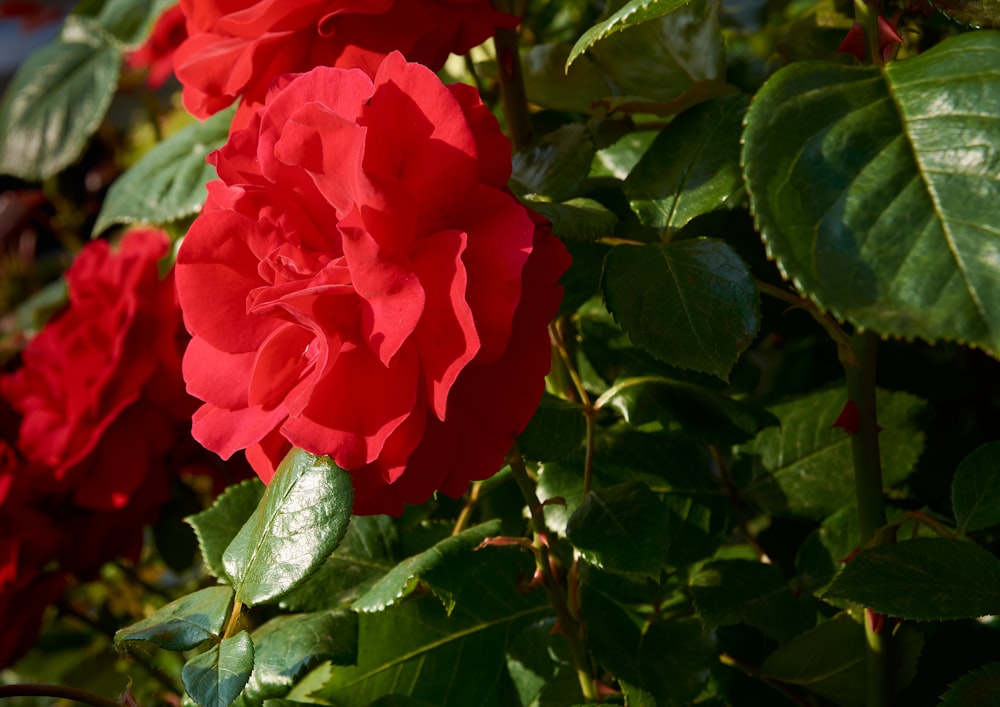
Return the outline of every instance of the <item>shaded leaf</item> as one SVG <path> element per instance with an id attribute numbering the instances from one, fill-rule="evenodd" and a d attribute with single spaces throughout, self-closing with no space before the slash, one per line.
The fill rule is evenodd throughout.
<path id="1" fill-rule="evenodd" d="M 916 57 L 877 68 L 798 62 L 775 73 L 758 93 L 748 113 L 742 157 L 753 210 L 769 250 L 785 274 L 805 294 L 838 317 L 887 335 L 956 340 L 996 352 L 1000 347 L 1000 234 L 992 217 L 1000 198 L 996 145 L 1000 140 L 1000 74 L 982 69 L 1000 63 L 1000 32 L 971 32 L 951 37 Z"/>
<path id="2" fill-rule="evenodd" d="M 678 431 L 714 444 L 732 444 L 751 439 L 763 428 L 777 424 L 779 419 L 767 411 L 693 384 L 661 377 L 647 377 L 620 380 L 600 398 L 599 402 L 618 411 L 626 422 L 638 429 L 649 431 L 663 430 Z"/>
<path id="3" fill-rule="evenodd" d="M 956 520 L 962 532 L 971 532 L 1000 524 L 1000 442 L 992 442 L 978 448 L 962 460 L 956 472 L 952 486 L 952 504 Z"/>
<path id="4" fill-rule="evenodd" d="M 707 682 L 712 670 L 718 662 L 718 657 L 712 641 L 704 635 L 701 623 L 695 619 L 687 617 L 668 621 L 654 619 L 645 629 L 640 646 L 640 664 L 642 672 L 642 687 L 654 696 L 658 704 L 673 705 L 692 705 Z"/>
<path id="5" fill-rule="evenodd" d="M 343 537 L 350 521 L 353 502 L 353 487 L 350 474 L 339 468 L 329 457 L 319 457 L 294 448 L 280 464 L 256 509 L 223 553 L 223 565 L 236 591 L 236 600 L 250 606 L 275 599 L 299 585 L 331 554 Z"/>
<path id="6" fill-rule="evenodd" d="M 514 636 L 508 647 L 505 655 L 507 669 L 522 705 L 540 707 L 551 705 L 573 705 L 582 704 L 583 699 L 576 670 L 572 662 L 567 642 L 558 632 L 555 617 L 550 617 L 523 629 Z"/>
<path id="7" fill-rule="evenodd" d="M 426 551 L 404 560 L 382 577 L 362 596 L 354 602 L 353 607 L 358 612 L 378 612 L 394 604 L 414 590 L 422 580 L 427 583 L 450 614 L 468 576 L 461 568 L 470 561 L 471 554 L 485 539 L 500 534 L 500 520 L 492 520 L 463 531 L 439 542 Z"/>
<path id="8" fill-rule="evenodd" d="M 632 208 L 645 225 L 671 232 L 680 229 L 695 217 L 722 208 L 733 208 L 741 203 L 745 194 L 739 159 L 742 121 L 750 100 L 746 95 L 736 94 L 697 105 L 681 114 L 662 130 L 625 181 L 625 189 Z"/>
<path id="9" fill-rule="evenodd" d="M 618 573 L 643 575 L 656 579 L 666 564 L 670 528 L 666 509 L 656 495 L 643 482 L 630 482 L 591 491 L 585 496 L 580 506 L 569 519 L 566 529 L 567 537 L 586 561 L 606 571 Z"/>
<path id="10" fill-rule="evenodd" d="M 236 635 L 226 639 L 206 652 L 191 659 L 185 664 L 181 675 L 184 686 L 191 698 L 203 707 L 228 707 L 239 695 L 247 683 L 254 665 L 254 647 L 250 635 L 244 630 Z"/>
<path id="11" fill-rule="evenodd" d="M 748 560 L 735 559 L 710 562 L 700 569 L 691 579 L 691 591 L 700 616 L 707 626 L 712 628 L 740 623 L 748 624 L 781 641 L 786 640 L 812 626 L 815 621 L 815 612 L 792 594 L 780 570 L 774 566 Z"/>
<path id="12" fill-rule="evenodd" d="M 545 393 L 532 419 L 525 430 L 518 438 L 518 445 L 522 453 L 531 460 L 551 460 L 565 457 L 572 453 L 583 441 L 586 431 L 586 423 L 583 407 L 579 404 Z"/>
<path id="13" fill-rule="evenodd" d="M 939 707 L 1000 707 L 1000 662 L 991 662 L 957 680 L 942 697 Z"/>
<path id="14" fill-rule="evenodd" d="M 605 20 L 587 30 L 577 41 L 572 48 L 566 61 L 566 67 L 567 71 L 577 57 L 599 41 L 613 34 L 663 16 L 685 5 L 689 0 L 629 0 L 617 11 Z"/>
<path id="15" fill-rule="evenodd" d="M 215 114 L 203 123 L 195 122 L 183 128 L 155 146 L 113 183 L 102 206 L 93 230 L 95 236 L 114 224 L 150 223 L 165 224 L 198 213 L 207 196 L 206 184 L 215 177 L 215 167 L 205 161 L 206 155 L 225 144 L 233 112 L 229 110 Z"/>
<path id="16" fill-rule="evenodd" d="M 338 610 L 275 617 L 252 633 L 254 652 L 253 671 L 242 693 L 235 703 L 237 707 L 259 707 L 266 699 L 287 696 L 297 679 L 321 662 L 328 660 L 340 665 L 351 664 L 356 661 L 358 644 L 357 615 L 350 611 Z"/>
<path id="17" fill-rule="evenodd" d="M 591 199 L 577 198 L 560 203 L 554 203 L 529 197 L 524 198 L 530 208 L 548 219 L 552 225 L 552 232 L 561 239 L 572 240 L 593 241 L 612 234 L 618 220 L 615 214 L 598 202 Z"/>
<path id="18" fill-rule="evenodd" d="M 739 355 L 749 346 L 760 328 L 759 297 L 752 273 L 727 243 L 713 239 L 696 239 L 639 246 L 618 245 L 607 255 L 602 286 L 609 309 L 635 344 L 657 358 L 677 367 L 710 373 L 726 381 Z"/>
<path id="19" fill-rule="evenodd" d="M 106 113 L 116 89 L 122 60 L 117 48 L 101 38 L 85 35 L 70 40 L 64 37 L 35 52 L 21 65 L 0 101 L 0 172 L 37 182 L 54 175 L 75 161 L 81 154 Z"/>
<path id="20" fill-rule="evenodd" d="M 982 28 L 1000 28 L 1000 2 L 996 0 L 929 0 L 933 5 L 948 17 L 967 26 Z"/>
<path id="21" fill-rule="evenodd" d="M 356 667 L 333 667 L 328 685 L 312 694 L 339 707 L 366 707 L 386 695 L 400 695 L 443 707 L 504 707 L 516 700 L 502 657 L 511 635 L 550 614 L 551 609 L 540 592 L 524 594 L 518 588 L 521 581 L 531 576 L 533 564 L 529 554 L 505 548 L 487 548 L 470 554 L 460 570 L 466 577 L 454 611 L 449 615 L 434 596 L 411 596 L 381 611 L 360 613 L 359 633 L 364 643 Z"/>
<path id="22" fill-rule="evenodd" d="M 97 33 L 102 31 L 108 33 L 125 47 L 133 48 L 139 45 L 148 34 L 156 18 L 171 5 L 175 4 L 173 0 L 84 0 L 75 7 L 72 13 L 67 17 L 66 24 L 70 31 L 76 31 L 76 25 L 82 25 L 86 31 Z"/>
<path id="23" fill-rule="evenodd" d="M 164 606 L 148 617 L 116 632 L 115 641 L 149 641 L 167 650 L 178 651 L 190 650 L 208 639 L 217 639 L 230 612 L 233 596 L 233 588 L 226 586 L 216 586 L 203 589 L 182 597 Z"/>
<path id="24" fill-rule="evenodd" d="M 808 395 L 791 402 L 773 406 L 768 409 L 781 420 L 780 427 L 766 429 L 754 440 L 740 448 L 740 454 L 759 457 L 758 463 L 763 470 L 745 490 L 745 495 L 770 513 L 819 520 L 855 500 L 853 465 L 850 437 L 842 430 L 831 427 L 847 401 L 846 389 L 835 388 Z M 883 429 L 879 436 L 879 443 L 884 484 L 888 487 L 899 482 L 908 475 L 923 449 L 924 436 L 919 421 L 925 406 L 919 398 L 906 393 L 878 390 L 877 395 L 878 420 Z"/>
<path id="25" fill-rule="evenodd" d="M 920 621 L 971 618 L 1000 613 L 1000 560 L 985 550 L 971 543 L 941 538 L 918 538 L 891 545 L 864 550 L 854 557 L 834 580 L 822 598 L 842 600 L 889 615 Z"/>
<path id="26" fill-rule="evenodd" d="M 535 145 L 518 151 L 512 158 L 512 174 L 509 187 L 516 193 L 522 195 L 541 195 L 552 201 L 561 201 L 576 196 L 586 177 L 596 149 L 592 138 L 585 126 L 571 122 L 542 137 Z"/>
<path id="27" fill-rule="evenodd" d="M 264 492 L 265 488 L 258 478 L 252 478 L 227 488 L 214 502 L 211 507 L 197 514 L 187 517 L 186 521 L 195 531 L 204 562 L 214 577 L 223 582 L 229 581 L 222 562 L 222 557 L 225 550 L 256 508 Z"/>

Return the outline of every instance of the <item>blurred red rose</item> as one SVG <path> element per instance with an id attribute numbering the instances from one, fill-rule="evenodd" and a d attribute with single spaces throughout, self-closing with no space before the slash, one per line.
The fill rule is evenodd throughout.
<path id="1" fill-rule="evenodd" d="M 437 71 L 451 53 L 463 53 L 491 37 L 496 27 L 516 27 L 517 18 L 492 10 L 490 0 L 303 0 L 295 3 L 284 0 L 181 0 L 190 36 L 175 54 L 175 70 L 184 87 L 183 98 L 188 111 L 202 119 L 232 104 L 241 95 L 243 99 L 232 128 L 244 128 L 253 112 L 262 104 L 272 80 L 281 74 L 303 72 L 318 66 L 365 69 L 372 76 L 382 57 L 397 49 L 411 61 L 420 62 Z"/>
<path id="2" fill-rule="evenodd" d="M 129 232 L 114 253 L 103 240 L 87 244 L 66 273 L 69 306 L 31 339 L 22 354 L 22 367 L 0 379 L 0 393 L 22 417 L 16 447 L 31 465 L 33 491 L 48 493 L 72 492 L 74 505 L 95 510 L 122 509 L 146 479 L 152 465 L 169 450 L 193 407 L 180 382 L 180 315 L 171 274 L 161 280 L 156 262 L 167 253 L 170 244 L 165 234 L 148 229 Z"/>
<path id="3" fill-rule="evenodd" d="M 176 5 L 162 13 L 156 22 L 147 41 L 137 49 L 128 53 L 126 59 L 129 66 L 133 68 L 148 68 L 147 83 L 153 90 L 161 87 L 174 73 L 173 58 L 177 49 L 187 38 L 186 22 L 184 14 L 180 6 Z"/>
<path id="4" fill-rule="evenodd" d="M 471 480 L 491 476 L 537 406 L 551 359 L 546 327 L 562 296 L 557 280 L 569 264 L 565 248 L 504 188 L 510 173 L 510 145 L 474 89 L 464 85 L 444 86 L 430 70 L 392 53 L 372 78 L 360 70 L 321 68 L 276 82 L 263 110 L 212 157 L 221 180 L 209 184 L 208 202 L 180 248 L 176 274 L 185 323 L 194 337 L 183 359 L 188 391 L 206 402 L 194 416 L 194 437 L 226 458 L 241 448 L 265 482 L 291 445 L 329 456 L 354 475 L 357 513 L 401 513 L 404 503 L 423 503 L 435 489 L 457 497 Z"/>

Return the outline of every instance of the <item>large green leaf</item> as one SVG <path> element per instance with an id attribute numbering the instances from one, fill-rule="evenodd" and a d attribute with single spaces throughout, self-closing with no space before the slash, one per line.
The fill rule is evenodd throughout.
<path id="1" fill-rule="evenodd" d="M 992 662 L 964 676 L 952 684 L 950 688 L 942 697 L 939 707 L 1000 707 L 1000 662 Z"/>
<path id="2" fill-rule="evenodd" d="M 334 552 L 306 582 L 290 593 L 282 596 L 279 603 L 282 608 L 298 611 L 309 611 L 348 606 L 395 566 L 398 535 L 392 519 L 387 516 L 357 516 L 352 519 L 344 539 Z"/>
<path id="3" fill-rule="evenodd" d="M 584 559 L 595 566 L 610 572 L 648 576 L 656 580 L 666 564 L 670 527 L 667 510 L 657 496 L 643 482 L 630 482 L 588 492 L 577 511 L 569 518 L 566 530 L 568 538 Z"/>
<path id="4" fill-rule="evenodd" d="M 115 224 L 147 223 L 163 224 L 196 214 L 207 197 L 206 185 L 216 174 L 214 166 L 206 162 L 206 156 L 226 142 L 233 111 L 227 110 L 214 115 L 203 123 L 195 122 L 183 128 L 153 148 L 113 183 L 103 204 L 93 230 L 95 235 Z"/>
<path id="5" fill-rule="evenodd" d="M 706 564 L 691 578 L 691 591 L 700 616 L 707 626 L 712 628 L 740 623 L 748 624 L 779 640 L 786 640 L 812 626 L 816 615 L 805 603 L 794 596 L 780 570 L 774 566 L 754 561 L 734 559 L 716 561 Z"/>
<path id="6" fill-rule="evenodd" d="M 630 0 L 605 20 L 587 30 L 575 43 L 566 61 L 566 67 L 567 71 L 576 58 L 599 41 L 613 34 L 660 17 L 669 13 L 686 4 L 691 0 Z"/>
<path id="7" fill-rule="evenodd" d="M 359 614 L 359 628 L 362 644 L 356 667 L 332 667 L 328 684 L 313 695 L 339 707 L 367 707 L 383 696 L 398 695 L 418 699 L 440 707 L 502 707 L 517 703 L 502 659 L 510 638 L 523 628 L 549 615 L 550 609 L 541 592 L 525 593 L 519 590 L 524 577 L 530 577 L 532 565 L 530 555 L 507 548 L 488 548 L 469 554 L 460 571 L 468 576 L 453 612 L 449 615 L 435 596 L 410 596 L 382 611 Z"/>
<path id="8" fill-rule="evenodd" d="M 759 298 L 753 276 L 738 255 L 723 241 L 712 239 L 695 239 L 645 245 L 618 245 L 607 255 L 602 285 L 609 309 L 636 345 L 671 365 L 712 374 L 726 380 L 739 355 L 751 344 L 759 329 Z"/>
<path id="9" fill-rule="evenodd" d="M 227 488 L 214 502 L 211 507 L 199 513 L 186 518 L 187 523 L 194 529 L 205 564 L 213 576 L 223 582 L 228 581 L 222 559 L 225 550 L 255 510 L 266 488 L 256 477 Z"/>
<path id="10" fill-rule="evenodd" d="M 512 156 L 512 173 L 510 184 L 513 192 L 524 195 L 539 195 L 555 201 L 561 201 L 576 196 L 586 177 L 596 149 L 592 138 L 585 126 L 577 123 L 570 123 L 542 137 L 536 145 L 522 149 Z"/>
<path id="11" fill-rule="evenodd" d="M 811 394 L 794 401 L 769 408 L 781 421 L 781 427 L 765 429 L 754 441 L 740 447 L 741 454 L 753 457 L 758 467 L 755 478 L 744 491 L 744 495 L 771 513 L 787 516 L 820 519 L 853 502 L 855 495 L 851 439 L 842 429 L 833 427 L 847 400 L 846 389 L 837 388 Z M 924 436 L 919 423 L 925 404 L 910 394 L 878 390 L 877 394 L 878 420 L 882 428 L 879 443 L 884 484 L 888 487 L 897 483 L 908 475 L 923 449 Z"/>
<path id="12" fill-rule="evenodd" d="M 275 599 L 297 587 L 325 561 L 343 538 L 350 520 L 353 502 L 353 487 L 350 474 L 339 468 L 329 457 L 319 457 L 294 448 L 280 464 L 257 508 L 224 552 L 223 565 L 236 591 L 236 600 L 250 606 Z"/>
<path id="13" fill-rule="evenodd" d="M 236 635 L 226 639 L 206 652 L 201 654 L 190 660 L 185 664 L 181 675 L 184 686 L 191 698 L 202 707 L 228 707 L 239 695 L 247 683 L 254 665 L 254 647 L 250 635 L 244 630 Z"/>
<path id="14" fill-rule="evenodd" d="M 88 32 L 106 32 L 125 47 L 132 48 L 140 44 L 149 32 L 154 21 L 168 7 L 175 4 L 174 0 L 84 0 L 74 8 L 73 12 L 66 20 L 67 31 L 76 31 L 76 25 L 80 25 Z"/>
<path id="15" fill-rule="evenodd" d="M 800 290 L 835 315 L 884 334 L 933 340 L 950 339 L 975 345 L 994 353 L 1000 351 L 1000 235 L 995 216 L 1000 198 L 996 144 L 1000 144 L 1000 74 L 984 69 L 1000 64 L 1000 32 L 980 31 L 955 36 L 914 58 L 888 64 L 884 69 L 801 62 L 780 70 L 759 91 L 747 115 L 743 158 L 753 211 L 771 254 Z"/>
<path id="16" fill-rule="evenodd" d="M 565 240 L 593 241 L 612 234 L 618 220 L 615 214 L 597 201 L 585 198 L 576 198 L 557 203 L 528 195 L 523 200 L 533 210 L 549 219 L 552 225 L 552 233 Z"/>
<path id="17" fill-rule="evenodd" d="M 518 438 L 518 444 L 522 453 L 530 459 L 539 460 L 549 460 L 563 458 L 572 453 L 583 441 L 586 430 L 585 412 L 580 404 L 558 398 L 547 393 L 543 397 L 532 419 L 525 430 Z"/>
<path id="18" fill-rule="evenodd" d="M 41 180 L 54 175 L 75 161 L 81 154 L 106 113 L 116 89 L 122 60 L 118 48 L 103 38 L 81 32 L 72 39 L 61 38 L 35 52 L 21 65 L 0 102 L 0 172 L 29 180 Z"/>
<path id="19" fill-rule="evenodd" d="M 952 487 L 952 503 L 956 521 L 963 532 L 969 532 L 1000 524 L 1000 442 L 992 442 L 980 447 L 967 456 L 960 464 L 956 472 Z"/>
<path id="20" fill-rule="evenodd" d="M 382 577 L 362 596 L 354 602 L 353 607 L 356 611 L 369 612 L 380 611 L 393 604 L 412 592 L 421 581 L 425 581 L 450 613 L 468 575 L 461 571 L 461 567 L 468 562 L 472 552 L 486 539 L 499 534 L 501 525 L 499 520 L 493 520 L 465 530 L 436 544 L 427 551 L 406 559 Z"/>
<path id="21" fill-rule="evenodd" d="M 235 703 L 236 707 L 260 707 L 264 700 L 286 696 L 299 677 L 321 662 L 328 660 L 341 665 L 351 664 L 356 661 L 358 644 L 357 615 L 352 612 L 340 610 L 281 616 L 272 619 L 253 632 L 254 659 L 253 672 L 242 693 Z"/>
<path id="22" fill-rule="evenodd" d="M 731 208 L 741 203 L 745 194 L 739 159 L 742 122 L 749 100 L 745 95 L 738 94 L 703 103 L 684 112 L 663 129 L 625 180 L 625 188 L 632 208 L 644 224 L 671 232 L 680 229 L 695 217 L 722 208 Z"/>
<path id="23" fill-rule="evenodd" d="M 171 602 L 144 619 L 118 631 L 115 635 L 115 641 L 149 641 L 167 650 L 180 651 L 192 649 L 207 639 L 217 639 L 229 614 L 233 596 L 233 588 L 226 586 L 216 586 L 203 589 Z"/>
<path id="24" fill-rule="evenodd" d="M 1000 613 L 1000 560 L 985 550 L 971 543 L 941 538 L 917 538 L 896 544 L 868 549 L 855 556 L 835 579 L 823 598 L 847 601 L 889 615 L 920 621 L 971 618 Z"/>

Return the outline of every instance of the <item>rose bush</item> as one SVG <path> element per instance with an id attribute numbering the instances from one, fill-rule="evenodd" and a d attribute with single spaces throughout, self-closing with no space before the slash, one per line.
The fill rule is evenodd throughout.
<path id="1" fill-rule="evenodd" d="M 569 262 L 565 249 L 505 188 L 510 172 L 510 145 L 474 89 L 464 85 L 444 86 L 431 71 L 394 53 L 385 59 L 372 78 L 362 71 L 322 67 L 275 83 L 262 111 L 211 157 L 221 180 L 210 183 L 208 202 L 180 248 L 176 274 L 185 323 L 194 337 L 183 359 L 188 391 L 206 402 L 194 416 L 194 437 L 226 459 L 240 448 L 265 482 L 292 445 L 331 457 L 354 476 L 356 513 L 401 513 L 404 503 L 423 503 L 435 489 L 457 497 L 471 480 L 490 477 L 538 404 L 550 362 L 547 326 L 562 297 L 557 281 Z"/>
<path id="2" fill-rule="evenodd" d="M 261 105 L 272 80 L 281 74 L 305 71 L 317 66 L 362 68 L 372 75 L 382 58 L 393 50 L 401 51 L 409 60 L 422 63 L 437 71 L 450 53 L 463 53 L 489 38 L 498 26 L 514 27 L 517 19 L 493 10 L 488 0 L 312 0 L 291 3 L 281 0 L 181 0 L 189 36 L 175 56 L 175 70 L 184 87 L 183 97 L 186 108 L 201 119 L 217 112 L 242 96 L 243 100 L 233 124 L 233 129 L 246 126 L 252 113 Z"/>

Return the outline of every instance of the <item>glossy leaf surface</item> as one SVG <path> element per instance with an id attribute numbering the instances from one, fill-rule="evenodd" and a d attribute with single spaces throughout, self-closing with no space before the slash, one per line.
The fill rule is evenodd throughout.
<path id="1" fill-rule="evenodd" d="M 665 15 L 684 5 L 691 0 L 630 0 L 605 20 L 586 31 L 576 42 L 571 50 L 566 62 L 567 71 L 577 57 L 599 41 L 613 34 Z"/>
<path id="2" fill-rule="evenodd" d="M 169 603 L 145 619 L 115 633 L 115 641 L 148 641 L 168 650 L 179 651 L 190 650 L 208 639 L 217 639 L 228 616 L 233 598 L 233 589 L 227 586 L 214 586 L 200 590 Z"/>
<path id="3" fill-rule="evenodd" d="M 353 487 L 350 475 L 326 457 L 318 457 L 294 448 L 279 466 L 258 506 L 223 554 L 223 565 L 236 591 L 236 599 L 249 606 L 276 599 L 302 583 L 335 549 L 343 537 L 350 520 L 353 501 Z"/>
<path id="4" fill-rule="evenodd" d="M 181 674 L 184 686 L 191 698 L 202 707 L 229 707 L 239 695 L 246 685 L 254 666 L 254 647 L 249 633 L 242 631 L 235 635 L 226 639 L 206 652 L 194 657 L 185 664 Z"/>
<path id="5" fill-rule="evenodd" d="M 786 276 L 822 307 L 856 324 L 888 335 L 956 340 L 996 352 L 1000 349 L 1000 237 L 993 216 L 1000 199 L 996 145 L 1000 142 L 1000 75 L 983 68 L 1000 64 L 1000 32 L 982 31 L 955 36 L 914 58 L 888 64 L 884 70 L 820 63 L 797 63 L 776 73 L 758 93 L 747 116 L 743 155 L 751 205 L 769 249 Z"/>

